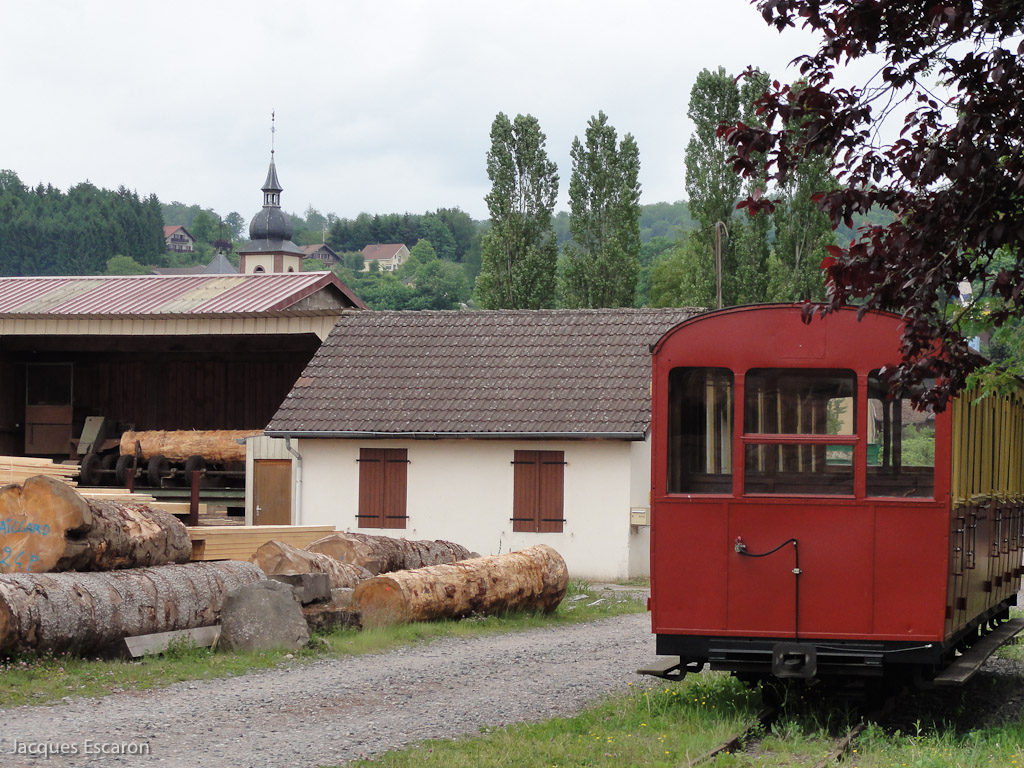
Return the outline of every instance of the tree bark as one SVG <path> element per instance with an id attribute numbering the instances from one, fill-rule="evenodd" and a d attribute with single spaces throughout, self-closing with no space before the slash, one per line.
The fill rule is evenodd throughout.
<path id="1" fill-rule="evenodd" d="M 140 445 L 142 458 L 147 460 L 153 456 L 160 455 L 171 461 L 184 462 L 191 456 L 198 455 L 212 463 L 244 462 L 246 457 L 246 444 L 238 444 L 237 440 L 247 437 L 262 435 L 262 430 L 184 430 L 180 431 L 143 431 L 139 432 L 127 431 L 121 436 L 120 451 L 121 456 L 134 456 L 136 441 Z"/>
<path id="2" fill-rule="evenodd" d="M 339 561 L 364 567 L 373 575 L 389 572 L 415 569 L 434 565 L 449 564 L 479 556 L 459 544 L 441 540 L 410 541 L 405 539 L 351 532 L 338 532 L 312 542 L 305 548 L 309 551 L 326 554 Z"/>
<path id="3" fill-rule="evenodd" d="M 372 577 L 371 573 L 361 566 L 345 563 L 324 554 L 307 551 L 277 540 L 271 540 L 260 546 L 251 559 L 268 575 L 287 575 L 309 573 L 325 573 L 329 575 L 332 589 L 351 588 L 363 580 Z"/>
<path id="4" fill-rule="evenodd" d="M 109 572 L 30 574 L 8 574 L 0 576 L 0 650 L 11 652 L 43 650 L 85 652 L 105 647 L 126 637 L 212 625 L 218 622 L 223 602 L 230 591 L 265 578 L 262 572 L 252 564 L 235 561 L 180 564 Z"/>
<path id="5" fill-rule="evenodd" d="M 192 550 L 191 541 L 184 525 L 169 513 L 145 504 L 85 498 L 69 485 L 52 477 L 41 475 L 27 479 L 22 486 L 14 484 L 0 487 L 0 573 L 108 570 L 189 562 Z"/>
<path id="6" fill-rule="evenodd" d="M 503 555 L 476 558 L 449 565 L 439 565 L 376 576 L 357 585 L 353 594 L 353 606 L 360 612 L 362 626 L 369 627 L 405 622 L 461 617 L 471 614 L 489 615 L 509 610 L 553 611 L 564 597 L 568 583 L 568 572 L 563 558 L 548 545 L 537 545 L 527 549 Z"/>

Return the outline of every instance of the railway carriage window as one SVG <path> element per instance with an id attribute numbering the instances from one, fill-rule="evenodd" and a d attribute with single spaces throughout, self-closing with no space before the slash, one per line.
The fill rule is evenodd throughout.
<path id="1" fill-rule="evenodd" d="M 855 407 L 856 377 L 852 371 L 821 369 L 754 369 L 745 374 L 744 386 L 745 493 L 852 495 L 854 491 L 852 458 L 856 435 L 855 431 L 856 417 Z"/>
<path id="2" fill-rule="evenodd" d="M 669 374 L 669 405 L 667 489 L 668 493 L 717 493 L 730 494 L 732 490 L 732 447 L 734 396 L 732 371 L 721 368 L 675 368 Z"/>
<path id="3" fill-rule="evenodd" d="M 914 410 L 909 401 L 891 397 L 889 389 L 877 371 L 873 371 L 868 378 L 867 496 L 932 497 L 934 493 L 934 470 L 935 428 L 934 413 Z"/>

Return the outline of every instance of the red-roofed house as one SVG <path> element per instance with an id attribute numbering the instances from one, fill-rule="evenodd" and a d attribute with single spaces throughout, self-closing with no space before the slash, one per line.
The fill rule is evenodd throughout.
<path id="1" fill-rule="evenodd" d="M 371 262 L 377 261 L 381 271 L 393 272 L 410 257 L 410 252 L 404 244 L 399 243 L 375 244 L 365 246 L 362 252 L 364 259 L 364 271 L 369 271 Z"/>
<path id="2" fill-rule="evenodd" d="M 163 226 L 164 236 L 168 251 L 179 252 L 193 252 L 196 239 L 188 231 L 184 226 L 178 225 Z"/>

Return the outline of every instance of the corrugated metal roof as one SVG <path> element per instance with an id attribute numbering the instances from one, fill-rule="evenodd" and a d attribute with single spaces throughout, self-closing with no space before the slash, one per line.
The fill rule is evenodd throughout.
<path id="1" fill-rule="evenodd" d="M 211 274 L 195 275 L 162 275 L 87 277 L 34 277 L 0 278 L 0 315 L 13 316 L 57 315 L 61 316 L 223 314 L 284 311 L 319 290 L 339 291 L 345 303 L 362 308 L 364 303 L 332 273 L 324 272 L 232 275 Z"/>

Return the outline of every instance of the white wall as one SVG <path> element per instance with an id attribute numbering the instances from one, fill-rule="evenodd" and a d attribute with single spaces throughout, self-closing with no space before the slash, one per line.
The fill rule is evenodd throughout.
<path id="1" fill-rule="evenodd" d="M 644 441 L 630 443 L 631 473 L 631 508 L 646 509 L 649 516 L 650 510 L 651 478 L 651 446 L 649 437 Z M 631 526 L 629 561 L 629 577 L 650 577 L 650 525 Z"/>
<path id="2" fill-rule="evenodd" d="M 443 539 L 455 541 L 483 555 L 505 553 L 543 542 L 555 548 L 566 560 L 572 578 L 623 579 L 649 572 L 647 529 L 629 526 L 630 506 L 646 506 L 650 473 L 648 444 L 619 441 L 402 440 L 350 440 L 304 439 L 292 441 L 304 459 L 300 525 L 334 525 L 340 530 L 358 530 L 413 539 Z M 517 450 L 563 450 L 565 455 L 564 494 L 564 530 L 560 533 L 516 533 L 512 532 L 513 452 Z M 407 528 L 403 530 L 357 529 L 359 465 L 357 461 L 360 447 L 408 449 Z"/>

